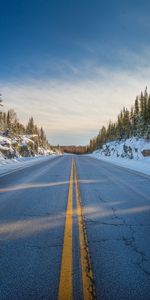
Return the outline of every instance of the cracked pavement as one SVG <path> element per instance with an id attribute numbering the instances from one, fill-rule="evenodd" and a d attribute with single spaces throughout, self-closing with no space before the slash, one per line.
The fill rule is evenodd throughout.
<path id="1" fill-rule="evenodd" d="M 0 200 L 0 300 L 45 299 L 57 299 L 57 294 L 59 283 L 59 275 L 62 249 L 67 198 L 68 196 L 68 184 L 71 161 L 71 158 L 61 158 L 53 159 L 24 169 L 0 178 Z M 15 185 L 15 191 L 13 188 Z"/>
<path id="2" fill-rule="evenodd" d="M 137 299 L 141 300 L 150 299 L 150 177 L 125 169 L 100 161 L 100 163 L 96 159 L 90 160 L 86 156 L 82 159 L 77 157 L 77 167 L 80 180 L 84 179 L 96 181 L 92 186 L 84 185 L 80 184 L 82 202 L 84 209 L 84 216 L 88 239 L 89 243 L 89 247 L 95 280 L 96 290 L 98 299 Z"/>
<path id="3" fill-rule="evenodd" d="M 84 223 L 94 277 L 97 299 L 112 300 L 150 300 L 150 177 L 86 156 L 74 156 L 77 167 Z M 72 156 L 68 155 L 54 160 L 47 161 L 31 167 L 26 168 L 0 178 L 0 299 L 4 300 L 31 299 L 57 299 L 62 250 L 63 246 L 64 230 L 68 192 L 69 179 Z M 79 262 L 78 235 L 76 208 L 74 203 L 73 232 L 73 272 L 74 299 L 81 300 L 81 278 Z"/>

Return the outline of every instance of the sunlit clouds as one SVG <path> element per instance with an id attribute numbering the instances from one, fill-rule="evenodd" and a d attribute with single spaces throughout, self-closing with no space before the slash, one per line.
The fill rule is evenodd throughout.
<path id="1" fill-rule="evenodd" d="M 58 78 L 36 78 L 30 77 L 30 79 L 7 81 L 0 82 L 0 89 L 3 95 L 5 109 L 14 108 L 16 111 L 21 121 L 26 122 L 31 115 L 34 117 L 36 123 L 44 127 L 49 139 L 50 143 L 55 144 L 87 144 L 90 138 L 97 134 L 101 126 L 106 124 L 111 120 L 115 120 L 118 113 L 124 105 L 128 107 L 132 105 L 137 94 L 148 85 L 150 76 L 150 68 L 143 63 L 138 68 L 133 68 L 132 71 L 128 69 L 117 69 L 100 66 L 90 62 L 86 62 L 85 64 L 77 67 L 70 65 L 68 74 L 64 72 L 65 67 L 63 66 L 63 75 Z M 68 62 L 67 69 L 69 64 Z"/>

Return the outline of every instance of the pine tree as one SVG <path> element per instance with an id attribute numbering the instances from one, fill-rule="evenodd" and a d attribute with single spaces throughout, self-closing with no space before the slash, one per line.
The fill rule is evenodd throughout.
<path id="1" fill-rule="evenodd" d="M 123 108 L 118 116 L 117 121 L 114 123 L 109 122 L 108 126 L 105 129 L 104 125 L 96 138 L 96 148 L 102 148 L 102 147 L 105 143 L 113 140 L 117 140 L 126 139 L 130 137 L 135 136 L 149 139 L 150 141 L 150 94 L 148 94 L 147 87 L 146 87 L 144 92 L 145 93 L 141 92 L 140 96 L 137 96 L 134 103 L 134 106 L 131 107 L 130 112 L 127 108 Z M 90 144 L 89 148 L 92 149 L 95 147 L 95 139 L 90 140 Z"/>
<path id="2" fill-rule="evenodd" d="M 148 114 L 147 109 L 148 101 L 149 95 L 148 97 L 147 86 L 145 89 L 143 103 L 143 113 L 144 123 L 146 126 L 148 118 Z"/>
<path id="3" fill-rule="evenodd" d="M 3 102 L 2 98 L 2 94 L 0 92 L 0 106 L 3 106 L 2 103 Z"/>
<path id="4" fill-rule="evenodd" d="M 0 130 L 2 130 L 3 125 L 2 112 L 0 110 Z M 0 92 L 0 106 L 4 106 L 2 104 L 2 96 Z"/>
<path id="5" fill-rule="evenodd" d="M 10 137 L 15 136 L 16 136 L 16 130 L 17 118 L 16 111 L 15 113 L 14 109 L 10 109 L 7 114 L 7 127 L 9 131 L 9 135 Z"/>
<path id="6" fill-rule="evenodd" d="M 147 111 L 148 119 L 147 120 L 149 126 L 150 124 L 150 96 L 149 94 L 147 105 Z"/>
<path id="7" fill-rule="evenodd" d="M 26 129 L 26 133 L 30 135 L 34 134 L 34 130 L 35 126 L 34 128 L 34 122 L 33 117 L 31 117 L 28 122 Z"/>
<path id="8" fill-rule="evenodd" d="M 134 107 L 134 120 L 133 129 L 133 133 L 135 136 L 138 135 L 138 124 L 140 115 L 139 100 L 138 95 L 135 100 Z"/>

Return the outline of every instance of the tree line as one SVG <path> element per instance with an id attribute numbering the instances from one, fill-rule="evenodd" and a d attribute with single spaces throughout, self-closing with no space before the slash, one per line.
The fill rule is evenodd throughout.
<path id="1" fill-rule="evenodd" d="M 28 122 L 27 125 L 23 125 L 18 119 L 17 115 L 14 109 L 10 109 L 6 112 L 2 112 L 2 109 L 0 112 L 0 134 L 5 137 L 18 140 L 18 142 L 20 138 L 25 135 L 30 138 L 33 143 L 30 144 L 31 151 L 32 150 L 34 150 L 34 154 L 38 153 L 38 148 L 41 147 L 45 149 L 50 149 L 51 147 L 48 141 L 45 133 L 42 127 L 40 129 L 35 123 L 33 117 L 30 117 Z M 3 106 L 3 103 L 1 93 L 0 96 L 0 106 Z"/>
<path id="2" fill-rule="evenodd" d="M 60 146 L 60 149 L 62 153 L 66 153 L 79 154 L 83 154 L 87 153 L 87 147 L 85 146 L 76 146 L 72 145 L 70 146 Z"/>
<path id="3" fill-rule="evenodd" d="M 133 105 L 130 110 L 124 107 L 123 108 L 119 114 L 115 123 L 110 121 L 107 127 L 103 126 L 102 127 L 99 132 L 99 133 L 95 138 L 91 139 L 88 147 L 88 151 L 91 152 L 102 147 L 105 143 L 112 141 L 117 140 L 127 139 L 131 137 L 146 138 L 144 139 L 150 140 L 150 95 L 147 90 L 147 86 L 144 92 L 143 92 L 138 96 L 136 98 Z"/>

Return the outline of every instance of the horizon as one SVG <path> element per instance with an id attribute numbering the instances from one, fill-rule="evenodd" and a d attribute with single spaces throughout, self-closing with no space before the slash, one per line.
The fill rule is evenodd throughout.
<path id="1" fill-rule="evenodd" d="M 138 94 L 148 85 L 149 89 L 150 67 L 149 13 L 150 1 L 120 1 L 116 0 L 111 3 L 95 0 L 93 4 L 91 0 L 85 1 L 57 1 L 53 2 L 49 0 L 42 1 L 38 0 L 24 1 L 8 0 L 1 4 L 1 12 L 0 29 L 1 39 L 0 58 L 1 62 L 0 75 L 0 91 L 3 96 L 5 110 L 13 108 L 16 112 L 20 121 L 24 123 L 28 122 L 29 117 L 33 116 L 35 123 L 44 128 L 50 144 L 85 146 L 89 143 L 90 139 L 97 135 L 102 125 L 107 125 L 109 121 L 115 121 L 123 106 L 130 108 Z"/>

